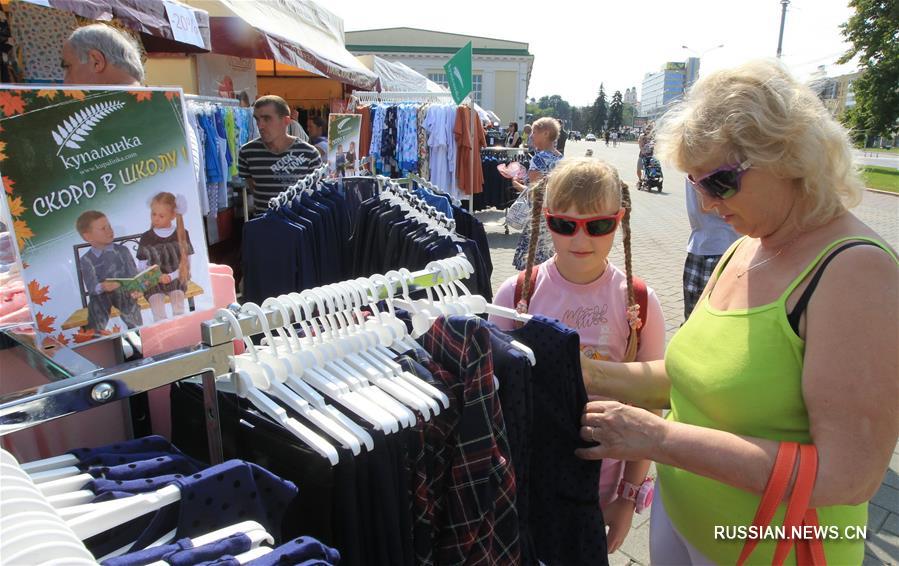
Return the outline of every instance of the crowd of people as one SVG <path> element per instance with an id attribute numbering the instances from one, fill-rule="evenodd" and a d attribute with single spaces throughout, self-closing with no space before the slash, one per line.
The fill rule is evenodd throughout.
<path id="1" fill-rule="evenodd" d="M 685 323 L 665 348 L 665 329 L 659 296 L 636 276 L 631 260 L 630 205 L 629 189 L 613 166 L 595 159 L 564 156 L 564 130 L 556 119 L 542 118 L 521 128 L 511 122 L 505 144 L 533 151 L 527 180 L 518 187 L 529 194 L 531 221 L 522 235 L 513 261 L 524 276 L 507 279 L 496 294 L 496 304 L 560 319 L 581 334 L 583 382 L 592 400 L 584 408 L 580 436 L 591 446 L 578 451 L 583 459 L 604 459 L 599 488 L 611 553 L 622 545 L 635 513 L 652 504 L 650 546 L 652 564 L 737 563 L 744 545 L 713 537 L 715 525 L 751 525 L 787 442 L 810 446 L 815 463 L 807 504 L 822 526 L 865 526 L 868 502 L 879 487 L 899 436 L 899 363 L 895 352 L 899 339 L 899 273 L 896 252 L 849 210 L 860 202 L 863 187 L 853 163 L 848 136 L 812 92 L 777 63 L 761 61 L 711 73 L 698 81 L 684 102 L 640 138 L 641 161 L 654 152 L 688 175 L 688 205 L 694 230 L 684 271 Z M 261 136 L 239 149 L 239 170 L 257 196 L 271 197 L 322 163 L 325 123 L 312 118 L 303 132 L 283 98 L 265 95 L 252 104 Z M 68 40 L 62 54 L 67 83 L 138 85 L 144 80 L 139 58 L 108 29 L 81 29 Z M 820 541 L 830 564 L 860 564 L 865 540 L 834 539 Z M 761 540 L 754 549 L 754 561 L 772 563 L 779 541 Z M 625 253 L 625 266 L 612 265 L 608 257 L 620 229 Z M 658 466 L 654 500 L 647 470 L 653 460 Z"/>

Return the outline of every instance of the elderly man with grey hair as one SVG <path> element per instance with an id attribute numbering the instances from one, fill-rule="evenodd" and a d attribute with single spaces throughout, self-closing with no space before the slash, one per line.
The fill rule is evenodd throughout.
<path id="1" fill-rule="evenodd" d="M 62 66 L 64 70 L 64 82 L 68 84 L 141 86 L 144 79 L 144 72 L 139 49 L 132 39 L 109 26 L 102 24 L 93 24 L 76 29 L 65 42 L 62 49 Z"/>

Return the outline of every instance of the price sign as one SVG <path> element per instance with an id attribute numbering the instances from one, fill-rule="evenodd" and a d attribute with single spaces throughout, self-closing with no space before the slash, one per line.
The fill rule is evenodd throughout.
<path id="1" fill-rule="evenodd" d="M 166 12 L 173 32 L 175 40 L 180 42 L 197 46 L 202 48 L 206 48 L 203 38 L 200 32 L 198 24 L 194 12 L 189 7 L 172 2 L 165 1 Z"/>

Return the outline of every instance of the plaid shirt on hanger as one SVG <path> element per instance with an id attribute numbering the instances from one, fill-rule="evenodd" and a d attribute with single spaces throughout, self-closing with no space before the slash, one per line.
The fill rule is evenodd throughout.
<path id="1" fill-rule="evenodd" d="M 438 430 L 427 430 L 430 423 L 425 423 L 426 441 L 447 438 L 443 448 L 437 447 L 427 460 L 431 472 L 424 490 L 432 506 L 427 508 L 434 535 L 433 555 L 425 557 L 417 556 L 424 564 L 469 565 L 517 564 L 521 560 L 516 498 L 516 486 L 500 401 L 496 393 L 489 332 L 484 321 L 476 317 L 439 318 L 422 340 L 424 347 L 443 371 L 437 371 L 433 376 L 443 381 L 451 391 L 450 400 L 457 406 L 457 413 L 448 414 L 455 423 L 436 417 L 433 426 Z"/>

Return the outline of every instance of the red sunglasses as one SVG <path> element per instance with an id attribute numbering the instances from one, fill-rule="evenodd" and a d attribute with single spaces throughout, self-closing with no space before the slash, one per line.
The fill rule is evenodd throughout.
<path id="1" fill-rule="evenodd" d="M 574 236 L 577 232 L 579 228 L 583 228 L 588 235 L 592 237 L 598 237 L 607 235 L 613 233 L 624 214 L 624 207 L 613 215 L 603 215 L 586 218 L 577 218 L 555 214 L 548 210 L 544 212 L 548 228 L 553 232 L 562 236 Z"/>

